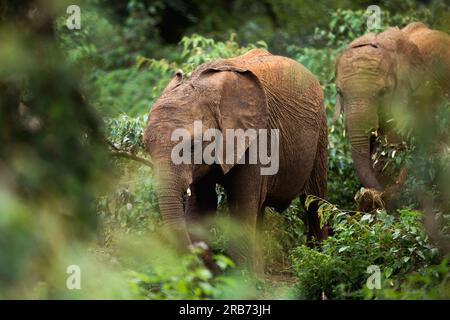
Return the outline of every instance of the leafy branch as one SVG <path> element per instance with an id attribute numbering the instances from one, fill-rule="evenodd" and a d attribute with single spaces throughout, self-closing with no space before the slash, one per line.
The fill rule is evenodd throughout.
<path id="1" fill-rule="evenodd" d="M 136 161 L 141 163 L 152 168 L 153 168 L 153 163 L 149 160 L 145 158 L 139 156 L 129 151 L 124 150 L 119 148 L 116 146 L 110 141 L 106 139 L 107 144 L 111 147 L 111 154 L 116 157 L 124 158 Z"/>

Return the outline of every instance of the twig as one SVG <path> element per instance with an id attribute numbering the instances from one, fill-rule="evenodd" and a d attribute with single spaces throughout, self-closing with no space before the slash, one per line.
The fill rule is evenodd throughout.
<path id="1" fill-rule="evenodd" d="M 153 163 L 150 161 L 144 158 L 132 153 L 128 151 L 123 150 L 117 147 L 110 141 L 106 139 L 105 138 L 106 143 L 113 149 L 111 152 L 112 155 L 118 157 L 124 158 L 136 161 L 141 163 L 152 168 L 153 168 Z"/>
<path id="2" fill-rule="evenodd" d="M 115 150 L 110 153 L 113 155 L 113 156 L 125 158 L 133 160 L 141 163 L 146 165 L 150 167 L 153 167 L 153 164 L 148 160 L 126 151 L 117 151 Z"/>

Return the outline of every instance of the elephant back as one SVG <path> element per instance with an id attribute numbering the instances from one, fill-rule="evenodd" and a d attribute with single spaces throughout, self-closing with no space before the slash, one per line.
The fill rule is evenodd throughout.
<path id="1" fill-rule="evenodd" d="M 192 81 L 201 76 L 204 72 L 209 70 L 222 71 L 250 72 L 255 75 L 264 88 L 267 99 L 268 110 L 271 117 L 271 127 L 280 127 L 279 119 L 276 115 L 288 115 L 294 120 L 296 119 L 304 125 L 308 124 L 316 128 L 321 125 L 325 117 L 323 105 L 323 92 L 319 83 L 312 73 L 299 63 L 289 58 L 280 56 L 274 55 L 262 49 L 252 49 L 243 55 L 227 59 L 219 59 L 202 65 L 194 71 L 191 77 Z"/>

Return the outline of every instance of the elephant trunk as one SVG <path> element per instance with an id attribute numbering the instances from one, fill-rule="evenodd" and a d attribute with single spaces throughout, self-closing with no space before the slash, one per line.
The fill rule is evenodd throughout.
<path id="1" fill-rule="evenodd" d="M 191 243 L 186 224 L 183 203 L 183 198 L 184 192 L 187 188 L 180 173 L 175 170 L 172 165 L 168 168 L 158 168 L 157 176 L 158 189 L 157 193 L 158 195 L 159 205 L 163 221 L 165 225 L 174 235 L 182 246 L 182 247 L 187 248 Z"/>
<path id="2" fill-rule="evenodd" d="M 370 110 L 377 110 L 370 107 L 370 103 L 366 101 L 358 101 L 348 105 L 348 109 L 349 111 L 346 117 L 346 125 L 352 148 L 352 156 L 359 179 L 364 186 L 364 187 L 374 189 L 381 191 L 382 187 L 377 178 L 371 163 L 370 144 L 370 140 L 371 130 L 378 128 L 378 117 L 376 112 L 370 112 Z"/>

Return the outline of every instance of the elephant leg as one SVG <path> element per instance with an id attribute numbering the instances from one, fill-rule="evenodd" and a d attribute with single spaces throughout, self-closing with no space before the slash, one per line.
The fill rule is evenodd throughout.
<path id="1" fill-rule="evenodd" d="M 245 266 L 255 274 L 262 276 L 264 272 L 263 262 L 259 238 L 259 230 L 262 223 L 264 195 L 263 189 L 263 178 L 259 173 L 259 169 L 255 166 L 237 166 L 230 184 L 226 187 L 228 204 L 231 216 L 233 218 L 231 238 L 231 244 L 228 250 L 231 257 L 239 264 Z"/>
<path id="2" fill-rule="evenodd" d="M 320 226 L 320 219 L 318 215 L 318 205 L 317 200 L 310 204 L 308 208 L 304 206 L 306 198 L 306 194 L 313 195 L 323 199 L 325 199 L 327 191 L 327 154 L 326 147 L 320 147 L 321 142 L 326 145 L 326 137 L 324 138 L 322 133 L 322 137 L 319 137 L 319 146 L 314 165 L 309 178 L 305 194 L 300 197 L 300 200 L 303 205 L 306 212 L 306 216 L 303 220 L 307 228 L 307 239 L 309 244 L 313 246 L 316 241 L 320 242 L 328 237 L 329 234 L 328 225 Z"/>
<path id="3" fill-rule="evenodd" d="M 310 204 L 308 208 L 304 207 L 306 214 L 304 218 L 302 219 L 304 223 L 307 227 L 307 239 L 308 245 L 313 246 L 320 242 L 328 237 L 328 228 L 326 225 L 322 227 L 320 225 L 320 219 L 318 215 L 318 203 L 319 202 L 315 201 Z M 300 198 L 301 203 L 304 204 L 306 200 L 306 195 L 302 195 Z"/>

